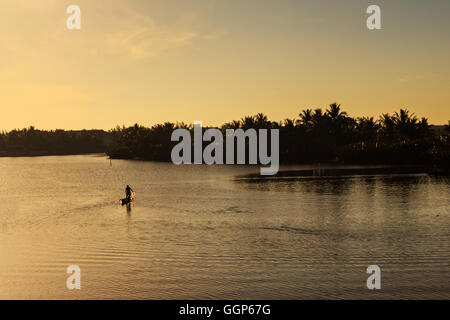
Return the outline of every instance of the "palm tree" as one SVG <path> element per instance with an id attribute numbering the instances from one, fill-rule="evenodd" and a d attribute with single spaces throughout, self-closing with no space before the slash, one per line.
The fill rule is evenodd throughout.
<path id="1" fill-rule="evenodd" d="M 258 113 L 258 114 L 254 116 L 254 121 L 256 125 L 257 128 L 265 128 L 269 126 L 270 122 L 268 119 L 268 117 L 262 113 Z"/>
<path id="2" fill-rule="evenodd" d="M 336 120 L 341 119 L 347 117 L 347 113 L 346 112 L 342 112 L 341 109 L 340 104 L 335 103 L 331 103 L 333 104 L 330 104 L 329 108 L 326 112 L 326 115 L 332 119 L 332 120 Z"/>
<path id="3" fill-rule="evenodd" d="M 297 119 L 297 124 L 301 124 L 307 126 L 311 126 L 312 124 L 313 117 L 313 113 L 312 109 L 304 109 L 299 115 L 300 119 L 298 121 Z"/>
<path id="4" fill-rule="evenodd" d="M 231 123 L 232 128 L 236 129 L 240 128 L 241 124 L 242 123 L 238 120 L 233 120 Z"/>
<path id="5" fill-rule="evenodd" d="M 382 115 L 378 121 L 380 128 L 381 138 L 386 141 L 392 141 L 394 137 L 394 130 L 395 126 L 394 117 L 389 114 L 390 113 L 384 113 L 386 114 L 382 114 Z"/>
<path id="6" fill-rule="evenodd" d="M 410 112 L 406 109 L 400 109 L 400 112 L 395 112 L 394 120 L 397 125 L 405 125 L 416 124 L 418 120 L 414 113 L 410 114 Z"/>
<path id="7" fill-rule="evenodd" d="M 242 128 L 245 130 L 256 127 L 255 126 L 255 118 L 252 116 L 246 116 L 240 120 L 241 124 L 242 124 Z"/>
<path id="8" fill-rule="evenodd" d="M 396 112 L 393 119 L 394 120 L 395 130 L 398 136 L 401 140 L 403 142 L 410 140 L 415 138 L 417 133 L 417 124 L 418 120 L 416 116 L 412 113 L 411 113 L 406 109 L 400 109 L 400 112 Z"/>
<path id="9" fill-rule="evenodd" d="M 316 126 L 321 123 L 324 118 L 324 113 L 323 115 L 322 109 L 318 108 L 316 109 L 315 109 L 312 115 L 312 121 L 315 126 Z"/>
<path id="10" fill-rule="evenodd" d="M 369 117 L 363 117 L 356 120 L 357 124 L 357 134 L 358 132 L 360 142 L 365 145 L 366 144 L 370 144 L 372 145 L 376 143 L 378 131 L 380 129 L 380 125 L 375 121 L 373 117 L 367 118 Z"/>
<path id="11" fill-rule="evenodd" d="M 283 120 L 280 127 L 291 129 L 295 127 L 295 120 L 287 118 Z"/>

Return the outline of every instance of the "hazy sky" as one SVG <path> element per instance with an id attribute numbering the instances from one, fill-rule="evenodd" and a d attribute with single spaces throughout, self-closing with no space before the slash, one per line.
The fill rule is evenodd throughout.
<path id="1" fill-rule="evenodd" d="M 32 125 L 47 129 L 111 128 L 117 125 L 138 123 L 148 125 L 164 121 L 202 121 L 206 124 L 219 124 L 263 111 L 273 120 L 295 117 L 302 108 L 325 107 L 336 100 L 352 116 L 373 116 L 407 107 L 418 115 L 428 117 L 431 123 L 442 124 L 450 120 L 450 0 L 374 0 L 370 1 L 360 0 L 163 0 L 2 0 L 0 6 L 0 130 Z M 66 8 L 71 4 L 80 5 L 82 12 L 82 30 L 69 32 L 66 27 Z M 379 4 L 382 10 L 382 30 L 371 31 L 366 28 L 366 10 L 369 4 Z"/>

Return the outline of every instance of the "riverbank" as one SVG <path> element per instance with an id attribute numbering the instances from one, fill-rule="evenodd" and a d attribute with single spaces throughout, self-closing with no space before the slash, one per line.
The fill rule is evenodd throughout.
<path id="1" fill-rule="evenodd" d="M 278 174 L 273 177 L 264 177 L 257 174 L 250 174 L 238 177 L 237 180 L 242 179 L 284 179 L 308 177 L 330 177 L 368 175 L 397 175 L 420 174 L 424 174 L 440 176 L 450 176 L 450 166 L 428 166 L 424 165 L 414 166 L 409 165 L 401 166 L 391 166 L 387 165 L 383 166 L 340 166 L 318 165 L 313 168 L 297 170 L 282 170 L 278 172 Z"/>
<path id="2" fill-rule="evenodd" d="M 106 156 L 106 153 L 102 151 L 96 151 L 74 152 L 52 152 L 38 151 L 34 152 L 32 151 L 26 152 L 22 151 L 18 152 L 8 152 L 0 151 L 0 158 L 5 158 L 9 157 L 13 158 L 24 157 L 36 157 L 53 156 L 57 156 L 86 155 L 90 155 L 101 154 Z"/>

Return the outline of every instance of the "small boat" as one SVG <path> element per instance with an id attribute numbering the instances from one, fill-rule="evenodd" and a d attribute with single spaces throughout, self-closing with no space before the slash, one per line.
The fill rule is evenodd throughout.
<path id="1" fill-rule="evenodd" d="M 129 197 L 128 198 L 124 198 L 120 200 L 122 206 L 125 205 L 126 205 L 132 202 L 133 200 L 133 198 Z"/>
<path id="2" fill-rule="evenodd" d="M 120 199 L 120 202 L 122 206 L 125 205 L 129 204 L 134 201 L 134 192 L 133 192 L 130 197 L 125 197 L 127 198 Z"/>

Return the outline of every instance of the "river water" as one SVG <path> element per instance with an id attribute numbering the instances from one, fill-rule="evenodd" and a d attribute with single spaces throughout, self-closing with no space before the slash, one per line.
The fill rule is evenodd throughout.
<path id="1" fill-rule="evenodd" d="M 248 179 L 245 174 L 258 172 L 257 168 L 230 166 L 177 166 L 167 163 L 115 160 L 111 162 L 104 156 L 79 156 L 20 158 L 0 158 L 0 299 L 390 299 L 450 299 L 450 179 L 419 174 L 405 175 L 357 175 L 276 179 Z M 67 269 L 68 265 L 78 265 L 81 270 L 81 290 L 66 289 Z M 381 269 L 381 290 L 367 290 L 368 265 L 378 265 Z M 126 184 L 130 184 L 136 192 L 136 201 L 129 208 L 118 205 Z"/>

